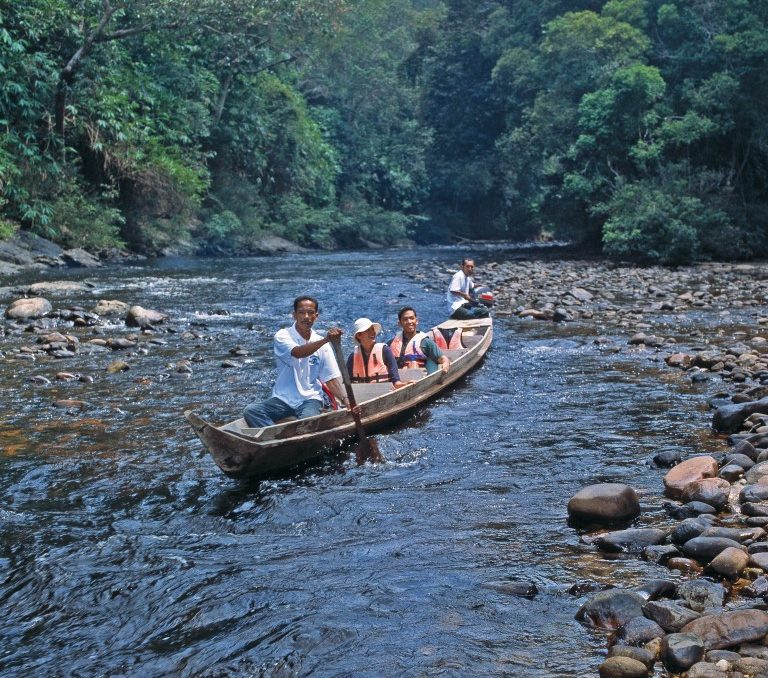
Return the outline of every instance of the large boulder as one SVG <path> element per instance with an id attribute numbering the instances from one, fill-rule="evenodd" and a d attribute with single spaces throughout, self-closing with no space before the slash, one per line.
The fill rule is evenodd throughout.
<path id="1" fill-rule="evenodd" d="M 102 262 L 98 258 L 81 248 L 73 248 L 62 252 L 61 258 L 67 266 L 81 268 L 93 268 L 102 266 Z"/>
<path id="2" fill-rule="evenodd" d="M 720 649 L 737 646 L 744 643 L 762 640 L 768 632 L 768 613 L 755 609 L 746 609 L 726 612 L 703 616 L 689 623 L 682 629 L 683 633 L 692 634 L 700 638 L 707 649 Z"/>
<path id="3" fill-rule="evenodd" d="M 719 469 L 717 462 L 713 457 L 704 455 L 687 459 L 671 469 L 664 477 L 665 492 L 670 498 L 681 499 L 688 485 L 705 478 L 712 478 L 717 476 Z"/>
<path id="4" fill-rule="evenodd" d="M 124 302 L 116 300 L 110 300 L 100 299 L 97 303 L 90 311 L 100 316 L 121 315 L 126 314 L 129 308 L 128 304 Z"/>
<path id="5" fill-rule="evenodd" d="M 143 327 L 150 326 L 161 323 L 168 319 L 168 315 L 154 310 L 144 308 L 138 305 L 134 305 L 129 308 L 125 320 L 127 326 L 132 327 Z"/>
<path id="6" fill-rule="evenodd" d="M 573 523 L 613 524 L 628 521 L 640 514 L 640 504 L 635 490 L 628 485 L 616 483 L 601 483 L 588 486 L 582 489 L 568 501 L 568 507 L 569 521 Z"/>
<path id="7" fill-rule="evenodd" d="M 19 299 L 11 303 L 5 311 L 5 317 L 9 319 L 18 320 L 24 320 L 41 318 L 50 313 L 52 309 L 52 305 L 47 299 L 40 297 Z"/>

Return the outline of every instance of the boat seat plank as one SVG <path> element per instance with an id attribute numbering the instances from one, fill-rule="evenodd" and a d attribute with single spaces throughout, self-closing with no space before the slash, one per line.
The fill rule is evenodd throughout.
<path id="1" fill-rule="evenodd" d="M 390 392 L 392 390 L 392 386 L 390 382 L 385 382 L 383 383 L 365 383 L 353 384 L 352 386 L 356 402 L 360 403 L 368 401 Z"/>
<path id="2" fill-rule="evenodd" d="M 401 380 L 406 381 L 415 381 L 420 379 L 427 375 L 426 369 L 421 368 L 418 367 L 414 368 L 403 368 L 399 370 Z"/>
<path id="3" fill-rule="evenodd" d="M 463 345 L 467 348 L 471 348 L 482 342 L 483 334 L 471 334 L 463 333 L 461 339 Z"/>

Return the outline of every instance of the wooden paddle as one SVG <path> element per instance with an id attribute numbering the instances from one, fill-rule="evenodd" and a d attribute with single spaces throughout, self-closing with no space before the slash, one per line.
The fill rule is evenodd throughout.
<path id="1" fill-rule="evenodd" d="M 342 376 L 348 399 L 350 408 L 355 424 L 358 440 L 356 448 L 356 455 L 357 463 L 361 464 L 368 460 L 374 463 L 379 463 L 385 461 L 380 451 L 376 440 L 367 437 L 365 432 L 360 414 L 357 408 L 350 377 L 342 351 L 340 339 L 338 337 L 331 340 L 331 344 Z"/>

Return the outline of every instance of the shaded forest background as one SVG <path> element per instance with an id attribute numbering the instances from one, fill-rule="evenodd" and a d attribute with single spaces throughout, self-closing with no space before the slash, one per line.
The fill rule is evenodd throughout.
<path id="1" fill-rule="evenodd" d="M 249 253 L 264 236 L 277 235 L 304 246 L 327 248 L 467 238 L 563 238 L 600 248 L 611 257 L 672 264 L 703 259 L 764 257 L 768 252 L 768 29 L 768 0 L 445 0 L 0 0 L 0 239 L 22 228 L 65 244 L 98 251 L 118 247 L 154 254 L 187 245 L 202 251 Z"/>

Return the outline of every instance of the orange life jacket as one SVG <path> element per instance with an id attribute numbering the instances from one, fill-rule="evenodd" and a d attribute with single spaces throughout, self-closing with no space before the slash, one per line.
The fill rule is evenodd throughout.
<path id="1" fill-rule="evenodd" d="M 359 345 L 355 347 L 353 355 L 353 368 L 351 377 L 354 381 L 361 382 L 380 382 L 389 380 L 389 373 L 386 364 L 383 359 L 383 353 L 384 343 L 375 343 L 368 357 L 367 366 L 364 364 L 362 351 Z"/>
<path id="2" fill-rule="evenodd" d="M 442 350 L 447 350 L 462 349 L 463 347 L 461 340 L 461 329 L 456 328 L 451 335 L 449 341 L 447 341 L 445 336 L 440 328 L 436 327 L 431 330 L 436 346 Z"/>
<path id="3" fill-rule="evenodd" d="M 422 367 L 426 365 L 427 356 L 421 351 L 420 347 L 423 339 L 428 337 L 427 333 L 418 332 L 410 339 L 403 351 L 403 336 L 402 332 L 396 335 L 389 345 L 398 363 L 398 366 L 408 368 Z"/>

